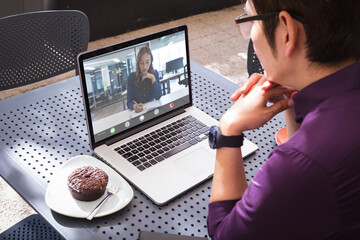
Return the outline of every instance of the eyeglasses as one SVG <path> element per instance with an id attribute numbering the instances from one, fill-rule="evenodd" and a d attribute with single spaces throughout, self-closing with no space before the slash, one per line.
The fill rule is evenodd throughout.
<path id="1" fill-rule="evenodd" d="M 279 11 L 275 12 L 271 12 L 263 14 L 251 16 L 248 15 L 248 13 L 242 14 L 235 18 L 235 23 L 239 31 L 244 38 L 247 39 L 251 38 L 251 30 L 253 25 L 253 21 L 256 20 L 264 20 L 277 15 L 281 12 Z M 305 22 L 304 18 L 300 16 L 295 14 L 289 13 L 293 18 L 299 21 L 304 24 Z"/>

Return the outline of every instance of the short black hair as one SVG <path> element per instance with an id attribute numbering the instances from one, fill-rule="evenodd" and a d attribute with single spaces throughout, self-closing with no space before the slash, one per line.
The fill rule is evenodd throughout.
<path id="1" fill-rule="evenodd" d="M 303 17 L 305 21 L 304 26 L 306 35 L 307 57 L 311 62 L 327 65 L 334 65 L 352 59 L 360 60 L 360 13 L 359 15 L 360 4 L 360 0 L 250 0 L 253 4 L 257 14 L 262 14 L 268 12 L 280 11 L 284 10 L 290 13 L 296 14 Z M 278 15 L 263 21 L 264 31 L 265 35 L 270 46 L 275 50 L 275 41 L 274 34 L 279 21 Z"/>

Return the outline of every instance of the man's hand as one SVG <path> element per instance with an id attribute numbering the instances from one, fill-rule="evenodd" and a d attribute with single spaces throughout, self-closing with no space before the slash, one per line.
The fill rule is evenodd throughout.
<path id="1" fill-rule="evenodd" d="M 231 100 L 236 101 L 233 105 L 223 116 L 220 121 L 220 125 L 219 126 L 223 134 L 228 135 L 240 135 L 243 131 L 258 128 L 267 122 L 274 116 L 280 112 L 289 108 L 293 103 L 291 99 L 283 96 L 290 96 L 294 91 L 293 89 L 289 89 L 269 82 L 260 74 L 253 74 L 245 84 L 231 96 Z M 267 102 L 272 102 L 272 106 L 267 106 Z"/>

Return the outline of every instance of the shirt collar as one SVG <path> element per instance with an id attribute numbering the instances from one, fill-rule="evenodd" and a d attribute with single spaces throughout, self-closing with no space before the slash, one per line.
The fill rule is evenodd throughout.
<path id="1" fill-rule="evenodd" d="M 293 98 L 295 105 L 296 120 L 299 124 L 308 113 L 312 111 L 316 106 L 328 99 L 354 89 L 360 88 L 360 61 L 358 61 L 353 64 L 319 80 L 307 86 L 296 94 Z"/>

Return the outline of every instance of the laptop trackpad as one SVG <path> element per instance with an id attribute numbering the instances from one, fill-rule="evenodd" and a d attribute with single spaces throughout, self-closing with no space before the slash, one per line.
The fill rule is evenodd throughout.
<path id="1" fill-rule="evenodd" d="M 215 164 L 215 156 L 211 154 L 206 150 L 204 148 L 200 148 L 188 154 L 181 158 L 180 159 L 174 160 L 175 165 L 179 167 L 181 169 L 188 173 L 195 178 L 200 177 L 204 174 L 208 174 L 213 173 Z"/>

